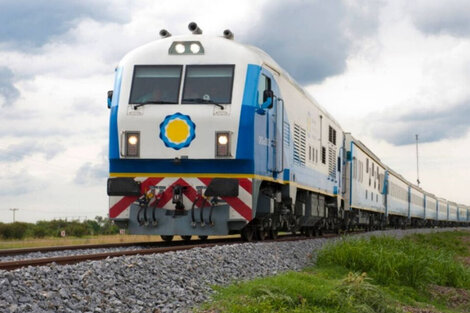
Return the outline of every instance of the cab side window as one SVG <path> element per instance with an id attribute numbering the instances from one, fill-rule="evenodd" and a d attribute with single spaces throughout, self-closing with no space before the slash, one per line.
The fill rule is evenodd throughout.
<path id="1" fill-rule="evenodd" d="M 263 103 L 263 94 L 265 90 L 271 90 L 271 79 L 266 76 L 267 75 L 261 74 L 259 79 L 258 90 L 258 95 L 257 93 L 258 100 L 258 104 L 260 107 Z"/>

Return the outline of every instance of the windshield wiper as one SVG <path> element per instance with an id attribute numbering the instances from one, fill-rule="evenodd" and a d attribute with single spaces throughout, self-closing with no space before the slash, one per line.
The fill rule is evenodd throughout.
<path id="1" fill-rule="evenodd" d="M 200 103 L 204 103 L 213 104 L 217 106 L 222 110 L 224 110 L 224 106 L 220 104 L 213 101 L 214 100 L 209 100 L 201 98 L 186 98 L 182 100 L 183 102 L 188 101 L 186 102 Z"/>
<path id="2" fill-rule="evenodd" d="M 139 107 L 149 104 L 177 104 L 177 103 L 173 101 L 169 101 L 159 100 L 157 101 L 153 100 L 151 101 L 147 101 L 134 105 L 134 108 L 135 110 Z"/>

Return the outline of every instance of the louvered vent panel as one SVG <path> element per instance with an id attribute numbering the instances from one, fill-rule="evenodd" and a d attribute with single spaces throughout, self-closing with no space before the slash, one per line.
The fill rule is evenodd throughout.
<path id="1" fill-rule="evenodd" d="M 286 122 L 284 122 L 284 133 L 283 135 L 284 145 L 289 146 L 290 146 L 291 137 L 290 132 L 290 124 Z"/>
<path id="2" fill-rule="evenodd" d="M 294 124 L 294 134 L 293 138 L 294 146 L 294 162 L 300 163 L 301 164 L 305 164 L 306 154 L 306 133 L 305 129 L 301 127 L 296 124 Z"/>
<path id="3" fill-rule="evenodd" d="M 329 147 L 328 152 L 328 162 L 329 176 L 333 178 L 336 178 L 336 162 L 337 164 L 336 158 L 335 147 Z"/>

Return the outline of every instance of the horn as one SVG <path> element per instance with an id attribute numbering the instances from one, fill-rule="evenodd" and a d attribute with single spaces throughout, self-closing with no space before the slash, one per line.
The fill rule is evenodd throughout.
<path id="1" fill-rule="evenodd" d="M 234 34 L 228 29 L 227 29 L 223 31 L 223 34 L 224 38 L 232 40 L 234 39 Z"/>
<path id="2" fill-rule="evenodd" d="M 188 29 L 194 34 L 202 34 L 202 31 L 195 22 L 191 22 L 190 24 L 189 22 Z"/>
<path id="3" fill-rule="evenodd" d="M 166 38 L 171 36 L 171 33 L 166 30 L 167 29 L 163 29 L 161 30 L 160 30 L 159 34 L 162 38 Z"/>

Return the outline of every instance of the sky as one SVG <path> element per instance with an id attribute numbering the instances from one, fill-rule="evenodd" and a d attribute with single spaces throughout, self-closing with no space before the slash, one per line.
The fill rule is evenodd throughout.
<path id="1" fill-rule="evenodd" d="M 427 1 L 387 0 L 276 1 L 254 0 L 245 1 L 165 0 L 118 1 L 106 0 L 0 0 L 0 7 L 0 156 L 0 222 L 12 222 L 12 208 L 18 208 L 16 220 L 30 222 L 60 218 L 90 218 L 107 215 L 106 181 L 108 173 L 107 146 L 109 114 L 106 103 L 106 91 L 113 89 L 114 69 L 124 55 L 138 46 L 158 39 L 158 30 L 165 28 L 175 35 L 188 33 L 187 24 L 196 21 L 206 34 L 221 35 L 223 30 L 229 28 L 235 35 L 235 40 L 260 47 L 268 53 L 339 121 L 345 131 L 350 132 L 375 152 L 383 162 L 412 182 L 417 181 L 415 135 L 419 134 L 419 164 L 421 187 L 441 197 L 470 205 L 470 163 L 470 31 L 470 2 L 466 0 Z"/>

